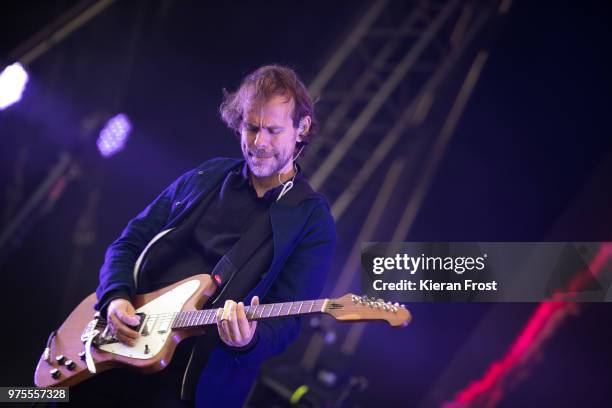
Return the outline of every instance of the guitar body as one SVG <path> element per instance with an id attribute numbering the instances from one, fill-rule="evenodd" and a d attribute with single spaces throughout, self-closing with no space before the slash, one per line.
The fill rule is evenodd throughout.
<path id="1" fill-rule="evenodd" d="M 137 313 L 144 313 L 145 318 L 140 327 L 141 334 L 133 347 L 115 341 L 100 345 L 90 347 L 92 357 L 95 362 L 95 374 L 90 371 L 83 356 L 78 354 L 85 351 L 85 341 L 83 337 L 88 328 L 97 328 L 103 330 L 106 322 L 91 325 L 95 313 L 94 306 L 97 300 L 95 293 L 90 295 L 77 306 L 57 331 L 55 336 L 48 346 L 50 350 L 49 361 L 45 360 L 45 352 L 41 357 L 36 368 L 34 379 L 36 385 L 40 387 L 62 387 L 71 386 L 81 382 L 92 376 L 112 368 L 126 366 L 143 373 L 150 373 L 160 371 L 170 363 L 177 345 L 183 340 L 191 336 L 202 335 L 204 331 L 203 327 L 198 327 L 175 330 L 170 327 L 172 313 L 200 310 L 215 292 L 216 286 L 207 274 L 193 276 L 151 293 L 136 296 L 132 302 Z M 75 364 L 71 369 L 66 363 L 69 359 Z M 63 361 L 56 361 L 56 356 L 64 356 Z M 55 372 L 56 378 L 51 373 L 56 368 L 60 373 Z"/>

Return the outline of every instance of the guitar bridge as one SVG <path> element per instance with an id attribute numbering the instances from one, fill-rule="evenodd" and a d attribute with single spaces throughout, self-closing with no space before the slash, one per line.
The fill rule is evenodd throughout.
<path id="1" fill-rule="evenodd" d="M 100 318 L 98 313 L 96 313 L 96 317 L 87 324 L 82 333 L 80 337 L 81 341 L 84 343 L 89 339 L 93 331 L 97 329 L 98 322 L 103 319 Z"/>

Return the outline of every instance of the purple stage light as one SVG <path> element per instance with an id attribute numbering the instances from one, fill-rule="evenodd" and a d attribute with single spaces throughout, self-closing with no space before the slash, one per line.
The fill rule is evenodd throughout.
<path id="1" fill-rule="evenodd" d="M 126 114 L 119 114 L 109 119 L 105 126 L 101 131 L 97 140 L 97 146 L 102 156 L 107 158 L 113 155 L 123 149 L 131 131 L 132 125 Z"/>
<path id="2" fill-rule="evenodd" d="M 0 73 L 0 110 L 3 110 L 20 100 L 28 80 L 28 74 L 20 63 L 15 63 L 8 66 Z"/>

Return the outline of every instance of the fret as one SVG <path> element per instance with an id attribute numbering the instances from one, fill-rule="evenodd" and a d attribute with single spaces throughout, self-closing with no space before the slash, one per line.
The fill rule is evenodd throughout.
<path id="1" fill-rule="evenodd" d="M 276 315 L 278 317 L 282 316 L 283 303 L 277 303 L 278 307 L 279 307 L 278 311 Z"/>
<path id="2" fill-rule="evenodd" d="M 315 300 L 311 300 L 254 305 L 245 307 L 245 312 L 248 320 L 252 320 L 303 314 L 321 312 L 325 302 L 322 298 Z M 183 311 L 172 314 L 171 320 L 173 328 L 184 328 L 207 325 L 217 323 L 217 313 L 219 309 L 204 309 L 206 310 L 187 311 Z"/>

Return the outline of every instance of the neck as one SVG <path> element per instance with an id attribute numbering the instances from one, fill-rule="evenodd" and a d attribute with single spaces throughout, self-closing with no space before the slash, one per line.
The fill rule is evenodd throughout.
<path id="1" fill-rule="evenodd" d="M 292 163 L 289 163 L 287 167 L 280 173 L 280 183 L 279 180 L 279 175 L 278 173 L 265 177 L 256 177 L 249 169 L 249 178 L 257 193 L 258 197 L 262 197 L 265 193 L 265 192 L 278 186 L 282 183 L 284 183 L 289 180 L 295 175 L 295 171 Z"/>
<path id="2" fill-rule="evenodd" d="M 327 307 L 328 299 L 317 299 L 313 300 L 257 305 L 255 306 L 245 306 L 245 313 L 248 320 L 257 320 L 298 315 L 324 313 Z M 217 317 L 221 309 L 210 309 L 179 312 L 172 316 L 172 328 L 178 328 L 200 327 L 208 325 L 217 324 Z"/>

